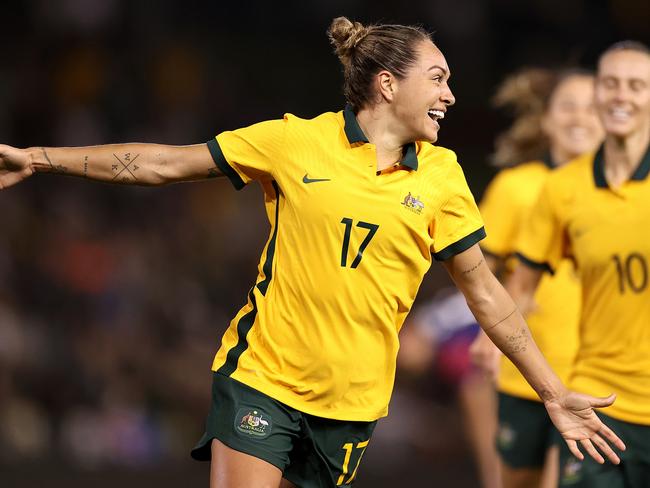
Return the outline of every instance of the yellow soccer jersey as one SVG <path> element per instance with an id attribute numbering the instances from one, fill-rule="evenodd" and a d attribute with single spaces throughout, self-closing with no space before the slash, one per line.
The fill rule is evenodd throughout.
<path id="1" fill-rule="evenodd" d="M 355 421 L 371 421 L 386 415 L 394 380 L 399 330 L 433 258 L 442 261 L 472 246 L 485 236 L 482 220 L 453 151 L 422 142 L 406 145 L 401 163 L 378 174 L 375 147 L 367 141 L 351 109 L 306 120 L 287 114 L 283 120 L 266 121 L 243 129 L 221 133 L 207 144 L 217 165 L 238 189 L 253 180 L 261 181 L 271 230 L 259 264 L 259 275 L 248 296 L 248 302 L 232 320 L 214 360 L 213 370 L 246 384 L 300 411 L 326 418 Z"/>
<path id="2" fill-rule="evenodd" d="M 578 326 L 580 310 L 580 286 L 572 264 L 569 260 L 563 260 L 555 275 L 544 273 L 535 296 L 537 308 L 526 317 L 532 335 L 551 366 L 566 384 L 578 345 Z M 488 187 L 480 206 L 488 236 L 480 245 L 485 251 L 504 259 L 514 255 L 517 237 L 537 200 L 542 187 L 552 169 L 549 162 L 535 161 L 500 171 Z M 498 383 L 499 391 L 519 397 L 539 401 L 539 397 L 510 360 L 504 354 L 501 361 Z"/>
<path id="3" fill-rule="evenodd" d="M 518 246 L 521 253 L 535 263 L 547 262 L 554 268 L 564 256 L 570 256 L 575 260 L 582 284 L 582 311 L 580 323 L 580 344 L 569 386 L 578 391 L 600 396 L 616 393 L 618 397 L 614 405 L 606 410 L 607 415 L 627 422 L 650 425 L 650 290 L 648 286 L 650 249 L 650 150 L 645 156 L 630 180 L 617 189 L 609 188 L 605 178 L 602 147 L 597 153 L 584 156 L 553 172 L 545 184 L 538 203 L 522 235 Z"/>

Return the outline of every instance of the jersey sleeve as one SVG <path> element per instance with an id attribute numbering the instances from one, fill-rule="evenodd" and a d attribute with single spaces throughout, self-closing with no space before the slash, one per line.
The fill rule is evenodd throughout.
<path id="1" fill-rule="evenodd" d="M 523 206 L 515 201 L 517 197 L 511 172 L 506 171 L 500 171 L 488 186 L 480 203 L 479 207 L 487 232 L 487 236 L 481 243 L 481 248 L 485 251 L 498 257 L 505 258 L 515 252 L 515 243 L 522 221 L 521 214 Z"/>
<path id="2" fill-rule="evenodd" d="M 445 179 L 446 199 L 435 214 L 431 226 L 431 234 L 433 238 L 432 253 L 434 258 L 439 261 L 443 261 L 455 255 L 468 249 L 486 236 L 482 219 L 472 194 L 468 186 L 461 168 L 455 161 Z"/>
<path id="3" fill-rule="evenodd" d="M 216 165 L 222 173 L 226 175 L 236 189 L 240 189 L 253 180 L 268 181 L 275 179 L 276 163 L 283 158 L 288 119 L 285 115 L 284 119 L 261 122 L 238 130 L 222 132 L 207 143 L 208 147 Z"/>
<path id="4" fill-rule="evenodd" d="M 531 267 L 552 272 L 559 266 L 560 262 L 567 254 L 567 244 L 566 233 L 561 220 L 561 210 L 558 205 L 560 200 L 557 190 L 553 183 L 553 178 L 549 178 L 544 185 L 536 204 L 529 213 L 516 242 L 516 255 L 525 264 Z"/>

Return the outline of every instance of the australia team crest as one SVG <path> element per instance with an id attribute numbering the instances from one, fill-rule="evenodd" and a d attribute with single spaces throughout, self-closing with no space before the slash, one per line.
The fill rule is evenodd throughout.
<path id="1" fill-rule="evenodd" d="M 236 430 L 244 434 L 262 438 L 266 437 L 270 434 L 272 426 L 272 422 L 270 417 L 259 410 L 248 408 L 243 408 L 239 410 L 235 419 L 235 426 Z"/>
<path id="2" fill-rule="evenodd" d="M 421 214 L 424 208 L 424 205 L 419 196 L 415 197 L 409 192 L 404 198 L 404 199 L 401 203 L 405 208 L 417 214 Z"/>

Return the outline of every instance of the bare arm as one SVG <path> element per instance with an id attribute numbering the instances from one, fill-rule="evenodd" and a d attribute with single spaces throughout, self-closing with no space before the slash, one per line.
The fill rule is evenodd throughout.
<path id="1" fill-rule="evenodd" d="M 538 394 L 542 400 L 546 401 L 563 394 L 565 388 L 550 367 L 537 347 L 523 318 L 512 299 L 490 271 L 478 246 L 476 245 L 466 251 L 446 260 L 445 265 L 450 275 L 458 287 L 464 294 L 470 309 L 485 332 L 495 345 L 515 364 Z"/>
<path id="2" fill-rule="evenodd" d="M 535 293 L 543 272 L 542 270 L 533 268 L 522 263 L 518 263 L 514 270 L 505 277 L 504 287 L 523 316 L 526 316 L 536 308 Z M 496 380 L 498 376 L 501 356 L 501 352 L 484 331 L 480 331 L 470 348 L 470 352 L 473 362 Z M 494 264 L 496 263 L 496 258 L 485 254 L 486 263 L 493 274 L 497 268 Z"/>
<path id="3" fill-rule="evenodd" d="M 26 149 L 19 149 L 0 144 L 0 189 L 8 187 L 37 172 L 43 172 L 82 177 L 107 182 L 150 186 L 185 181 L 198 180 L 222 175 L 214 163 L 206 144 L 183 146 L 174 146 L 154 144 L 130 143 L 93 146 L 86 147 L 54 148 L 35 147 Z"/>
<path id="4" fill-rule="evenodd" d="M 521 314 L 508 294 L 488 268 L 477 244 L 469 249 L 447 260 L 445 265 L 454 282 L 463 293 L 472 312 L 483 329 L 490 338 L 517 367 L 541 398 L 553 422 L 566 441 L 571 452 L 580 459 L 584 457 L 577 446 L 578 442 L 598 463 L 603 463 L 604 459 L 595 446 L 615 464 L 621 461 L 604 439 L 606 439 L 620 449 L 626 448 L 623 443 L 596 415 L 592 409 L 610 406 L 616 397 L 598 398 L 573 392 L 567 389 L 550 367 L 536 345 Z"/>

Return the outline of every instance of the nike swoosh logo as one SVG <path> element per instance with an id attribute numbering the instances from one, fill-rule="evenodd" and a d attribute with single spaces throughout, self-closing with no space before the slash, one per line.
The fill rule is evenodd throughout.
<path id="1" fill-rule="evenodd" d="M 309 178 L 307 173 L 303 176 L 302 182 L 306 184 L 317 182 L 320 182 L 331 181 L 331 179 L 319 178 Z"/>

